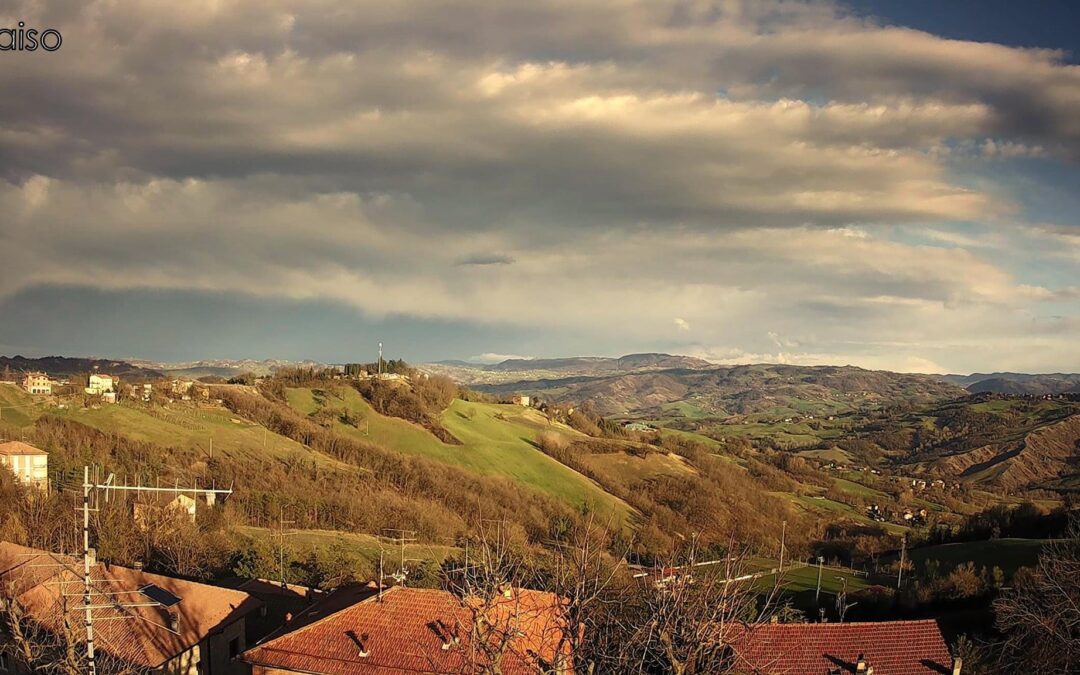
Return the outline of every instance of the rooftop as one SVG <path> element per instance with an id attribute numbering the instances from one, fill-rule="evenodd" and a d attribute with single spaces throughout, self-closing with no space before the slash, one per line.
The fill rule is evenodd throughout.
<path id="1" fill-rule="evenodd" d="M 855 673 L 859 655 L 863 656 L 868 667 L 872 667 L 875 675 L 938 675 L 951 672 L 952 658 L 936 622 L 931 620 L 885 622 L 806 624 L 764 624 L 747 627 L 743 633 L 733 639 L 733 648 L 738 660 L 736 671 L 774 675 L 824 675 L 828 673 Z"/>
<path id="2" fill-rule="evenodd" d="M 394 587 L 383 592 L 381 600 L 375 592 L 360 593 L 352 605 L 333 594 L 270 639 L 243 654 L 247 662 L 287 671 L 341 675 L 357 673 L 462 673 L 491 653 L 490 645 L 499 642 L 495 635 L 509 636 L 500 670 L 506 675 L 538 674 L 541 662 L 551 663 L 560 647 L 562 620 L 559 598 L 549 593 L 516 589 L 508 597 L 500 596 L 492 603 L 483 605 L 441 590 Z M 487 647 L 475 649 L 471 642 L 472 629 L 480 612 L 488 620 Z"/>
<path id="3" fill-rule="evenodd" d="M 118 603 L 114 608 L 96 610 L 95 617 L 126 616 L 131 620 L 104 620 L 94 625 L 96 646 L 111 656 L 132 665 L 153 668 L 158 667 L 244 615 L 257 609 L 262 604 L 247 593 L 101 563 L 94 569 L 92 590 L 95 604 Z M 81 594 L 85 591 L 81 579 L 81 558 L 47 552 L 0 541 L 0 589 L 16 596 L 32 619 L 48 629 L 59 629 L 62 614 L 61 593 Z M 173 606 L 121 607 L 123 603 L 139 602 L 146 603 L 148 599 Z M 72 621 L 73 630 L 80 641 L 85 638 L 82 621 Z M 179 617 L 176 631 L 169 630 L 171 610 Z"/>
<path id="4" fill-rule="evenodd" d="M 10 456 L 21 455 L 47 455 L 48 453 L 40 449 L 20 441 L 0 441 L 0 455 Z"/>

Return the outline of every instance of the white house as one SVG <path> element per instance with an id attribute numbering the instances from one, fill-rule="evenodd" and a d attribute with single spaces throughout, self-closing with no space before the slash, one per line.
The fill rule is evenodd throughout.
<path id="1" fill-rule="evenodd" d="M 93 373 L 89 375 L 88 385 L 85 389 L 86 393 L 92 395 L 103 395 L 107 393 L 115 393 L 120 378 L 104 374 Z"/>

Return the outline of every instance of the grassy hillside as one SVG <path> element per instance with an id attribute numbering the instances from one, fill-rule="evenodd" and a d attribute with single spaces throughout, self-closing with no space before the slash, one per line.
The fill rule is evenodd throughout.
<path id="1" fill-rule="evenodd" d="M 298 552 L 303 559 L 309 552 L 322 556 L 338 550 L 346 551 L 374 567 L 377 563 L 382 552 L 388 572 L 400 562 L 402 549 L 386 540 L 367 534 L 329 530 L 303 530 L 290 533 L 288 537 L 288 546 Z M 404 557 L 409 561 L 429 561 L 437 564 L 460 551 L 455 547 L 446 545 L 409 543 L 404 546 Z M 245 526 L 238 529 L 247 536 L 276 544 L 281 538 L 275 529 Z"/>
<path id="2" fill-rule="evenodd" d="M 57 409 L 51 413 L 108 433 L 118 433 L 133 439 L 152 442 L 165 447 L 180 447 L 202 450 L 208 457 L 212 438 L 214 456 L 258 458 L 271 457 L 285 461 L 303 459 L 327 466 L 346 466 L 336 460 L 309 449 L 299 443 L 270 432 L 261 426 L 239 418 L 225 410 L 217 408 L 197 408 L 192 406 L 154 407 L 138 405 L 116 404 L 90 408 Z"/>
<path id="3" fill-rule="evenodd" d="M 38 414 L 38 410 L 43 407 L 42 403 L 19 387 L 6 384 L 0 384 L 0 422 L 18 427 L 26 426 L 32 422 Z"/>
<path id="4" fill-rule="evenodd" d="M 347 411 L 361 419 L 355 426 L 336 421 L 334 426 L 341 432 L 400 452 L 425 456 L 480 473 L 503 476 L 556 497 L 576 507 L 587 505 L 625 517 L 631 512 L 626 504 L 607 493 L 592 481 L 539 451 L 535 444 L 537 436 L 543 431 L 554 431 L 570 436 L 578 433 L 564 426 L 550 423 L 536 411 L 517 406 L 476 403 L 455 400 L 442 416 L 441 423 L 462 445 L 452 445 L 441 441 L 425 429 L 404 420 L 379 415 L 353 388 L 343 387 L 336 391 L 291 388 L 287 390 L 288 403 L 296 410 L 311 415 L 323 409 Z"/>

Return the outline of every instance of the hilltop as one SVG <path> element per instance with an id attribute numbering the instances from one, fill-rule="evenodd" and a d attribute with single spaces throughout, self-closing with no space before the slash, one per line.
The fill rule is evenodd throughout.
<path id="1" fill-rule="evenodd" d="M 1080 374 L 1072 373 L 1031 374 L 1008 372 L 998 372 L 989 374 L 977 373 L 966 375 L 944 375 L 942 379 L 966 388 L 970 393 L 993 393 L 1015 395 L 1054 395 L 1066 393 L 1080 393 Z"/>

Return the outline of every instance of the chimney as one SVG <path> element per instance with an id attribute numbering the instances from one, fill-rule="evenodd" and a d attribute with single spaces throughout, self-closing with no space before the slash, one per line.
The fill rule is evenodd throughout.
<path id="1" fill-rule="evenodd" d="M 174 632 L 178 632 L 180 625 L 180 617 L 178 611 L 169 611 L 169 625 L 170 629 Z"/>
<path id="2" fill-rule="evenodd" d="M 142 571 L 143 569 L 143 564 L 141 561 L 137 561 L 133 563 L 133 569 L 137 571 Z"/>
<path id="3" fill-rule="evenodd" d="M 859 653 L 856 665 L 856 673 L 867 673 L 867 663 L 864 654 Z"/>
<path id="4" fill-rule="evenodd" d="M 960 675 L 962 667 L 963 661 L 962 657 L 954 657 L 952 667 L 952 675 Z"/>

